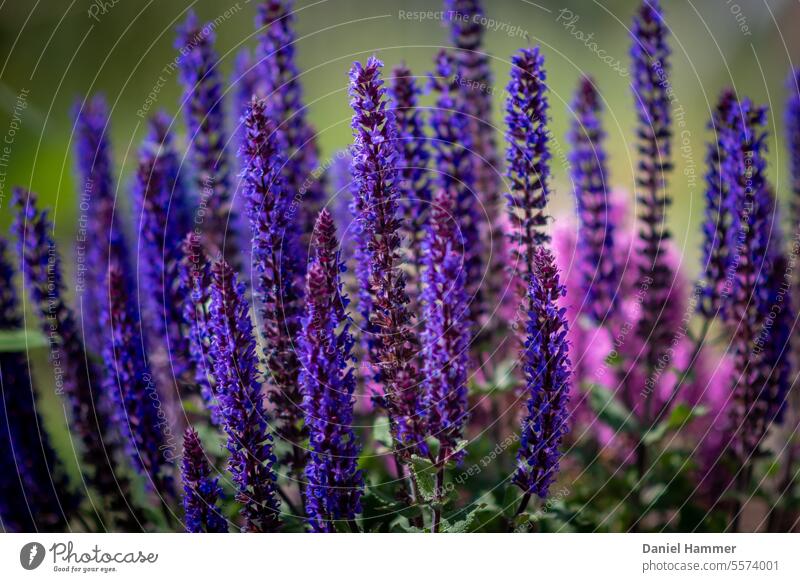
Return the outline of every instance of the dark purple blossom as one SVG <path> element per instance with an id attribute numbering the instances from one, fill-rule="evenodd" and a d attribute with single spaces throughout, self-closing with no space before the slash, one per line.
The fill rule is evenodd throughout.
<path id="1" fill-rule="evenodd" d="M 789 96 L 787 102 L 785 116 L 785 123 L 787 135 L 792 194 L 791 217 L 796 225 L 800 220 L 800 68 L 792 70 L 787 83 L 787 87 Z"/>
<path id="2" fill-rule="evenodd" d="M 73 492 L 53 449 L 37 409 L 38 400 L 30 373 L 29 361 L 24 352 L 1 351 L 0 356 L 0 528 L 9 531 L 25 532 L 44 531 L 63 531 L 81 498 Z M 7 259 L 7 241 L 0 237 L 0 332 L 22 330 L 23 324 L 14 283 L 14 271 Z"/>
<path id="3" fill-rule="evenodd" d="M 86 479 L 96 490 L 97 494 L 92 496 L 92 502 L 98 507 L 106 507 L 112 511 L 119 524 L 131 528 L 136 527 L 138 523 L 126 499 L 130 492 L 130 484 L 123 473 L 115 472 L 112 460 L 121 455 L 120 444 L 116 439 L 109 414 L 110 402 L 106 401 L 100 387 L 99 375 L 92 360 L 88 356 L 73 312 L 65 301 L 60 257 L 52 234 L 53 228 L 46 212 L 37 210 L 35 194 L 19 188 L 14 190 L 14 202 L 18 210 L 13 228 L 18 240 L 17 246 L 21 267 L 34 309 L 40 318 L 42 331 L 49 339 L 50 363 L 56 374 L 56 389 L 64 394 L 71 416 L 71 427 L 83 446 L 81 467 L 86 470 Z"/>
<path id="4" fill-rule="evenodd" d="M 233 270 L 223 259 L 212 265 L 211 279 L 210 326 L 211 339 L 210 360 L 223 427 L 228 438 L 227 447 L 230 454 L 228 467 L 237 490 L 236 500 L 243 505 L 241 512 L 245 522 L 243 529 L 250 532 L 274 532 L 280 524 L 272 437 L 268 431 L 268 417 L 263 403 L 262 384 L 256 352 L 256 344 L 243 284 L 238 284 Z"/>
<path id="5" fill-rule="evenodd" d="M 75 125 L 75 155 L 77 163 L 77 174 L 80 180 L 79 197 L 79 206 L 87 209 L 84 217 L 86 233 L 79 238 L 76 247 L 76 257 L 79 267 L 79 276 L 76 291 L 82 295 L 82 324 L 86 341 L 92 350 L 99 353 L 102 343 L 99 319 L 95 316 L 107 297 L 106 272 L 110 257 L 110 239 L 120 231 L 115 205 L 116 201 L 115 181 L 109 135 L 110 125 L 107 103 L 102 96 L 97 95 L 85 101 L 76 103 L 74 107 Z M 116 250 L 124 255 L 119 259 L 127 263 L 128 259 L 124 245 L 119 245 Z"/>
<path id="6" fill-rule="evenodd" d="M 569 156 L 571 174 L 580 224 L 577 248 L 583 277 L 582 286 L 584 309 L 596 322 L 601 322 L 613 312 L 618 279 L 614 248 L 614 223 L 609 201 L 610 193 L 604 141 L 606 136 L 599 117 L 603 107 L 594 80 L 589 77 L 582 77 L 572 104 L 574 118 L 569 136 L 572 147 Z"/>
<path id="7" fill-rule="evenodd" d="M 560 284 L 552 253 L 546 247 L 538 247 L 534 254 L 534 268 L 528 293 L 531 304 L 527 331 L 528 335 L 523 354 L 527 395 L 527 414 L 522 425 L 519 451 L 517 455 L 517 468 L 512 481 L 526 493 L 545 499 L 558 472 L 561 453 L 559 449 L 563 437 L 567 431 L 571 368 L 566 337 L 568 329 L 564 308 L 558 305 L 565 294 L 565 287 Z"/>
<path id="8" fill-rule="evenodd" d="M 457 223 L 453 213 L 455 204 L 451 192 L 440 190 L 434 199 L 424 248 L 425 261 L 423 302 L 426 325 L 422 340 L 423 346 L 425 386 L 425 405 L 428 409 L 428 433 L 439 440 L 441 457 L 446 460 L 459 448 L 467 415 L 467 384 L 469 357 L 468 349 L 471 335 L 462 246 L 457 235 Z"/>
<path id="9" fill-rule="evenodd" d="M 268 111 L 280 132 L 284 163 L 280 169 L 283 181 L 288 191 L 302 200 L 302 207 L 298 209 L 293 203 L 290 209 L 292 223 L 299 223 L 300 231 L 308 242 L 317 215 L 325 200 L 324 175 L 316 174 L 319 156 L 315 130 L 307 118 L 307 109 L 303 101 L 300 74 L 295 61 L 296 39 L 294 29 L 293 0 L 266 0 L 259 5 L 257 25 L 264 28 L 259 40 L 259 60 L 261 68 L 261 80 L 264 85 L 262 96 L 267 98 L 270 105 Z"/>
<path id="10" fill-rule="evenodd" d="M 375 380 L 385 390 L 381 400 L 388 412 L 396 450 L 402 455 L 410 454 L 424 439 L 424 417 L 418 412 L 421 398 L 415 359 L 418 351 L 418 341 L 412 330 L 405 276 L 401 268 L 401 223 L 398 217 L 397 167 L 399 154 L 396 148 L 396 125 L 392 111 L 388 107 L 386 89 L 380 75 L 383 63 L 371 56 L 365 65 L 355 62 L 350 71 L 350 103 L 354 112 L 351 126 L 355 137 L 352 173 L 358 189 L 354 202 L 359 235 L 363 237 L 360 257 L 368 260 L 368 281 L 361 281 L 362 285 L 366 283 L 369 294 L 369 322 L 375 338 L 370 360 L 376 368 Z"/>
<path id="11" fill-rule="evenodd" d="M 341 290 L 340 273 L 345 268 L 339 259 L 335 227 L 330 213 L 324 209 L 319 215 L 312 238 L 312 254 L 307 275 L 306 295 L 307 299 L 300 343 L 302 370 L 300 375 L 306 424 L 308 428 L 310 453 L 306 473 L 306 510 L 312 530 L 323 532 L 335 531 L 336 520 L 351 521 L 360 511 L 360 498 L 363 491 L 363 478 L 357 467 L 359 448 L 353 429 L 353 415 L 355 380 L 351 351 L 354 341 L 350 333 Z"/>
<path id="12" fill-rule="evenodd" d="M 246 139 L 240 153 L 243 167 L 243 189 L 252 236 L 252 267 L 259 328 L 264 344 L 266 359 L 270 374 L 270 399 L 275 405 L 278 435 L 292 446 L 292 466 L 298 476 L 302 475 L 306 455 L 300 445 L 306 434 L 303 427 L 302 400 L 298 383 L 299 364 L 295 342 L 298 335 L 302 305 L 302 292 L 299 286 L 302 261 L 298 251 L 298 241 L 292 228 L 289 213 L 292 193 L 284 187 L 281 176 L 282 158 L 279 152 L 280 139 L 274 122 L 267 114 L 267 101 L 262 99 L 253 101 L 245 117 Z"/>
<path id="13" fill-rule="evenodd" d="M 218 479 L 213 477 L 209 463 L 198 434 L 192 427 L 188 425 L 184 434 L 183 456 L 181 466 L 181 470 L 184 492 L 183 503 L 186 530 L 191 533 L 227 533 L 228 525 L 218 506 L 218 501 L 222 495 L 222 490 L 218 483 Z"/>
<path id="14" fill-rule="evenodd" d="M 436 71 L 431 77 L 431 83 L 436 95 L 436 104 L 431 115 L 431 125 L 433 129 L 433 144 L 436 175 L 436 189 L 452 190 L 456 206 L 454 210 L 458 225 L 457 234 L 463 241 L 467 291 L 470 301 L 470 316 L 476 328 L 481 315 L 485 312 L 481 287 L 483 276 L 481 229 L 481 208 L 477 198 L 477 184 L 475 180 L 474 147 L 469 118 L 464 112 L 458 87 L 458 81 L 454 74 L 453 58 L 444 50 L 438 53 L 436 61 Z"/>
<path id="15" fill-rule="evenodd" d="M 235 265 L 238 259 L 235 237 L 227 237 L 228 224 L 236 224 L 236 218 L 231 209 L 231 180 L 229 162 L 225 149 L 227 138 L 223 105 L 223 87 L 218 65 L 218 57 L 214 49 L 215 35 L 212 23 L 201 25 L 194 11 L 190 11 L 184 24 L 179 27 L 175 46 L 179 53 L 180 76 L 184 89 L 182 106 L 186 118 L 189 146 L 188 158 L 191 162 L 199 204 L 195 219 L 201 221 L 204 234 L 204 244 L 211 253 L 223 252 Z"/>
<path id="16" fill-rule="evenodd" d="M 511 79 L 507 87 L 508 96 L 506 108 L 507 174 L 511 191 L 507 194 L 513 231 L 511 235 L 516 262 L 515 269 L 525 288 L 533 270 L 533 261 L 536 248 L 550 239 L 544 231 L 548 221 L 545 210 L 549 197 L 550 166 L 549 137 L 547 126 L 547 114 L 548 108 L 546 74 L 544 67 L 544 58 L 538 48 L 524 48 L 512 57 Z"/>

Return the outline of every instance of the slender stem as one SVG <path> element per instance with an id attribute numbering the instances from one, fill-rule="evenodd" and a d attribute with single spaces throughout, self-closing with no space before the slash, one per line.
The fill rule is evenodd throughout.
<path id="1" fill-rule="evenodd" d="M 439 452 L 436 462 L 437 473 L 435 483 L 433 512 L 432 533 L 439 533 L 441 523 L 443 499 L 440 498 L 443 489 L 445 469 L 445 462 L 447 458 L 447 452 L 443 447 Z"/>
<path id="2" fill-rule="evenodd" d="M 531 498 L 531 493 L 525 493 L 521 499 L 520 505 L 514 515 L 514 519 L 515 518 L 522 514 L 527 508 Z"/>

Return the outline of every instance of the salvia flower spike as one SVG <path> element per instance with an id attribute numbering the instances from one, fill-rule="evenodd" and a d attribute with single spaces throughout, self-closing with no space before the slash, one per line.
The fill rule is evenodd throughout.
<path id="1" fill-rule="evenodd" d="M 552 252 L 542 246 L 534 252 L 534 270 L 529 288 L 531 306 L 527 331 L 528 335 L 523 354 L 526 389 L 528 396 L 526 417 L 523 421 L 516 470 L 512 481 L 526 493 L 545 499 L 558 472 L 561 455 L 560 447 L 562 439 L 568 428 L 568 406 L 571 381 L 571 369 L 566 338 L 568 328 L 564 308 L 558 305 L 566 289 L 560 283 Z"/>
<path id="2" fill-rule="evenodd" d="M 183 457 L 181 464 L 181 472 L 184 492 L 183 503 L 186 530 L 191 533 L 227 533 L 228 525 L 220 510 L 218 503 L 222 496 L 222 490 L 218 483 L 218 478 L 213 477 L 211 468 L 198 434 L 192 427 L 188 426 L 184 433 Z"/>

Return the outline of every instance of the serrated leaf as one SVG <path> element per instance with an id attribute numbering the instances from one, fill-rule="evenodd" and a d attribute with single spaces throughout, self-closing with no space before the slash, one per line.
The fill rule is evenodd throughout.
<path id="1" fill-rule="evenodd" d="M 22 329 L 17 329 L 13 330 L 0 330 L 0 353 L 19 352 L 25 352 L 32 349 L 38 349 L 47 347 L 48 341 L 46 337 L 38 331 Z"/>
<path id="2" fill-rule="evenodd" d="M 486 504 L 483 503 L 478 505 L 472 510 L 461 520 L 451 524 L 444 519 L 442 525 L 442 531 L 448 533 L 463 533 L 468 532 L 470 527 L 477 518 L 478 513 L 486 509 Z"/>
<path id="3" fill-rule="evenodd" d="M 428 459 L 415 455 L 412 458 L 412 468 L 419 491 L 424 501 L 429 503 L 437 500 L 435 467 Z"/>

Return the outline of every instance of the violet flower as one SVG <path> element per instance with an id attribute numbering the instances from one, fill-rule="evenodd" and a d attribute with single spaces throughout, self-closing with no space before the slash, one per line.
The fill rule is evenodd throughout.
<path id="1" fill-rule="evenodd" d="M 1 351 L 0 356 L 0 492 L 0 527 L 7 531 L 28 532 L 38 531 L 53 532 L 64 531 L 81 498 L 73 492 L 60 462 L 53 449 L 37 409 L 38 401 L 30 373 L 30 364 L 24 351 Z M 14 284 L 14 270 L 7 260 L 7 241 L 0 237 L 0 332 L 24 329 Z"/>
<path id="2" fill-rule="evenodd" d="M 507 174 L 511 191 L 507 194 L 509 212 L 513 229 L 511 236 L 516 262 L 515 268 L 521 281 L 526 287 L 533 271 L 535 249 L 550 239 L 544 231 L 548 221 L 545 211 L 550 192 L 549 188 L 550 170 L 549 133 L 547 127 L 548 100 L 546 94 L 547 89 L 544 59 L 539 47 L 522 49 L 512 57 L 511 79 L 507 87 L 508 96 L 506 108 Z"/>
<path id="3" fill-rule="evenodd" d="M 437 54 L 435 74 L 431 76 L 431 85 L 436 94 L 436 105 L 432 112 L 431 119 L 435 165 L 437 173 L 436 188 L 454 191 L 455 206 L 454 210 L 458 223 L 457 234 L 463 241 L 467 291 L 470 301 L 470 317 L 473 323 L 473 328 L 477 329 L 480 318 L 486 311 L 481 284 L 484 275 L 483 268 L 481 232 L 481 208 L 476 199 L 477 191 L 473 159 L 473 137 L 470 131 L 469 119 L 464 113 L 458 89 L 458 80 L 453 74 L 453 59 L 447 52 L 443 50 Z"/>
<path id="4" fill-rule="evenodd" d="M 538 247 L 534 253 L 534 268 L 529 289 L 531 307 L 528 323 L 528 336 L 523 354 L 526 385 L 528 396 L 526 417 L 522 423 L 520 443 L 513 483 L 522 489 L 526 495 L 536 495 L 543 499 L 547 497 L 550 486 L 558 473 L 561 454 L 559 449 L 563 436 L 567 433 L 568 408 L 571 380 L 571 365 L 568 355 L 569 346 L 566 340 L 568 329 L 564 308 L 559 306 L 566 289 L 560 283 L 553 256 L 550 250 L 545 247 Z"/>
<path id="5" fill-rule="evenodd" d="M 300 231 L 308 242 L 318 212 L 325 202 L 325 192 L 324 175 L 316 175 L 320 155 L 316 137 L 316 131 L 307 119 L 307 108 L 303 101 L 300 73 L 295 62 L 296 39 L 294 29 L 294 9 L 292 0 L 265 0 L 259 7 L 257 26 L 264 28 L 259 40 L 258 56 L 261 67 L 261 79 L 264 84 L 263 92 L 259 96 L 265 96 L 270 104 L 268 112 L 274 121 L 280 132 L 284 164 L 281 170 L 282 179 L 288 191 L 302 200 L 302 205 L 298 210 L 293 202 L 289 210 L 291 223 L 299 223 Z"/>
<path id="6" fill-rule="evenodd" d="M 184 492 L 183 503 L 186 530 L 191 533 L 227 533 L 228 525 L 219 508 L 218 501 L 222 495 L 222 490 L 218 483 L 218 478 L 211 477 L 211 468 L 197 432 L 189 425 L 184 434 L 183 456 L 181 466 L 181 470 Z"/>
<path id="7" fill-rule="evenodd" d="M 299 255 L 297 238 L 290 225 L 289 209 L 291 204 L 292 192 L 284 187 L 281 178 L 282 157 L 279 152 L 280 139 L 274 122 L 267 114 L 267 100 L 254 100 L 245 117 L 246 139 L 240 153 L 243 167 L 243 189 L 252 236 L 252 264 L 255 296 L 257 300 L 257 320 L 265 346 L 266 361 L 270 372 L 270 398 L 275 406 L 278 435 L 292 446 L 291 464 L 297 476 L 302 475 L 306 455 L 300 445 L 307 434 L 303 426 L 302 399 L 297 380 L 300 367 L 295 342 L 299 331 L 302 297 L 299 287 L 302 260 Z"/>
<path id="8" fill-rule="evenodd" d="M 791 211 L 792 220 L 797 224 L 800 216 L 800 68 L 792 70 L 787 83 L 789 96 L 786 104 L 785 121 L 789 154 L 789 161 L 791 181 L 792 198 Z"/>
<path id="9" fill-rule="evenodd" d="M 408 298 L 404 273 L 401 268 L 401 242 L 398 212 L 396 125 L 392 111 L 388 107 L 386 89 L 380 75 L 384 63 L 371 56 L 365 65 L 355 62 L 350 71 L 350 102 L 354 113 L 351 125 L 354 135 L 352 172 L 358 188 L 354 203 L 357 213 L 358 228 L 363 238 L 362 254 L 369 262 L 367 287 L 364 291 L 369 293 L 369 321 L 375 334 L 374 354 L 369 355 L 377 370 L 375 381 L 384 388 L 384 396 L 379 399 L 388 412 L 396 453 L 408 456 L 424 440 L 424 419 L 420 409 L 420 390 L 415 360 L 418 349 L 418 341 L 411 328 L 411 314 L 407 308 Z"/>
<path id="10" fill-rule="evenodd" d="M 108 273 L 109 303 L 102 309 L 100 318 L 105 340 L 102 354 L 105 366 L 103 384 L 106 398 L 113 403 L 112 412 L 115 425 L 125 439 L 125 449 L 134 468 L 143 474 L 157 493 L 169 497 L 174 493 L 168 451 L 167 438 L 170 434 L 170 426 L 158 392 L 154 378 L 146 361 L 141 324 L 138 318 L 130 287 L 120 264 L 112 259 Z"/>
<path id="11" fill-rule="evenodd" d="M 111 460 L 121 456 L 119 442 L 114 436 L 113 426 L 109 414 L 109 405 L 100 389 L 99 375 L 92 360 L 86 352 L 83 340 L 79 333 L 74 314 L 65 301 L 60 257 L 53 239 L 53 228 L 46 212 L 37 210 L 35 194 L 20 188 L 14 190 L 14 205 L 19 209 L 13 227 L 18 240 L 17 247 L 21 267 L 34 309 L 40 318 L 42 331 L 49 339 L 50 363 L 54 371 L 61 371 L 56 377 L 56 386 L 64 395 L 71 413 L 71 427 L 83 446 L 81 467 L 86 470 L 86 481 L 96 489 L 97 495 L 92 497 L 96 506 L 109 508 L 120 525 L 130 528 L 136 527 L 138 523 L 126 499 L 130 492 L 130 484 L 123 472 L 116 472 Z"/>
<path id="12" fill-rule="evenodd" d="M 184 87 L 182 107 L 185 114 L 189 145 L 189 156 L 194 174 L 194 181 L 199 199 L 199 209 L 196 219 L 201 221 L 205 237 L 204 243 L 211 252 L 221 252 L 236 265 L 238 258 L 235 237 L 226 237 L 228 224 L 236 224 L 235 214 L 231 210 L 231 181 L 229 163 L 225 149 L 227 139 L 223 106 L 223 87 L 218 65 L 218 57 L 214 49 L 215 36 L 213 24 L 209 23 L 201 26 L 194 11 L 190 11 L 184 24 L 179 27 L 175 46 L 179 53 L 180 78 Z"/>
<path id="13" fill-rule="evenodd" d="M 115 207 L 116 201 L 115 182 L 109 134 L 110 130 L 108 108 L 104 98 L 98 94 L 83 102 L 76 102 L 74 107 L 75 125 L 75 155 L 77 163 L 77 172 L 80 182 L 79 206 L 88 208 L 82 219 L 85 223 L 85 231 L 80 234 L 75 250 L 78 267 L 78 282 L 75 290 L 81 295 L 82 312 L 81 317 L 86 341 L 94 352 L 99 353 L 102 346 L 102 334 L 96 314 L 103 304 L 107 296 L 106 281 L 106 271 L 110 257 L 110 240 L 114 233 L 120 231 Z M 125 255 L 120 259 L 128 263 L 127 250 L 121 245 L 116 249 Z"/>
<path id="14" fill-rule="evenodd" d="M 210 316 L 209 326 L 211 335 L 211 372 L 214 377 L 223 427 L 228 438 L 227 447 L 230 454 L 228 466 L 237 490 L 236 499 L 242 506 L 241 514 L 244 518 L 244 530 L 251 532 L 274 532 L 280 524 L 279 509 L 274 468 L 276 461 L 273 451 L 272 438 L 267 429 L 268 417 L 263 404 L 262 385 L 256 353 L 256 344 L 243 284 L 239 284 L 231 267 L 222 259 L 212 265 Z"/>
<path id="15" fill-rule="evenodd" d="M 572 105 L 574 117 L 571 129 L 568 136 L 572 146 L 569 156 L 571 174 L 580 224 L 580 228 L 577 246 L 583 277 L 581 286 L 586 313 L 599 324 L 613 313 L 618 277 L 614 252 L 614 225 L 609 204 L 610 190 L 604 145 L 605 135 L 599 116 L 602 110 L 600 99 L 594 80 L 589 77 L 582 77 Z"/>
<path id="16" fill-rule="evenodd" d="M 426 326 L 423 339 L 424 373 L 426 390 L 425 403 L 429 410 L 428 434 L 438 439 L 440 446 L 440 457 L 446 461 L 460 448 L 467 412 L 467 383 L 469 356 L 468 350 L 471 335 L 468 300 L 466 292 L 466 274 L 463 262 L 464 253 L 457 236 L 457 224 L 454 219 L 454 202 L 451 192 L 440 190 L 434 199 L 424 249 L 426 269 L 423 274 L 424 286 L 423 298 Z"/>
<path id="17" fill-rule="evenodd" d="M 335 531 L 336 520 L 352 521 L 361 510 L 360 501 L 364 484 L 361 472 L 357 470 L 359 448 L 353 428 L 353 416 L 355 380 L 351 350 L 354 343 L 344 309 L 346 300 L 341 291 L 340 272 L 345 269 L 339 258 L 335 227 L 330 212 L 322 210 L 315 226 L 306 289 L 306 310 L 300 340 L 302 371 L 300 375 L 306 424 L 309 430 L 310 455 L 305 474 L 308 480 L 305 488 L 306 510 L 311 528 L 319 532 Z"/>

